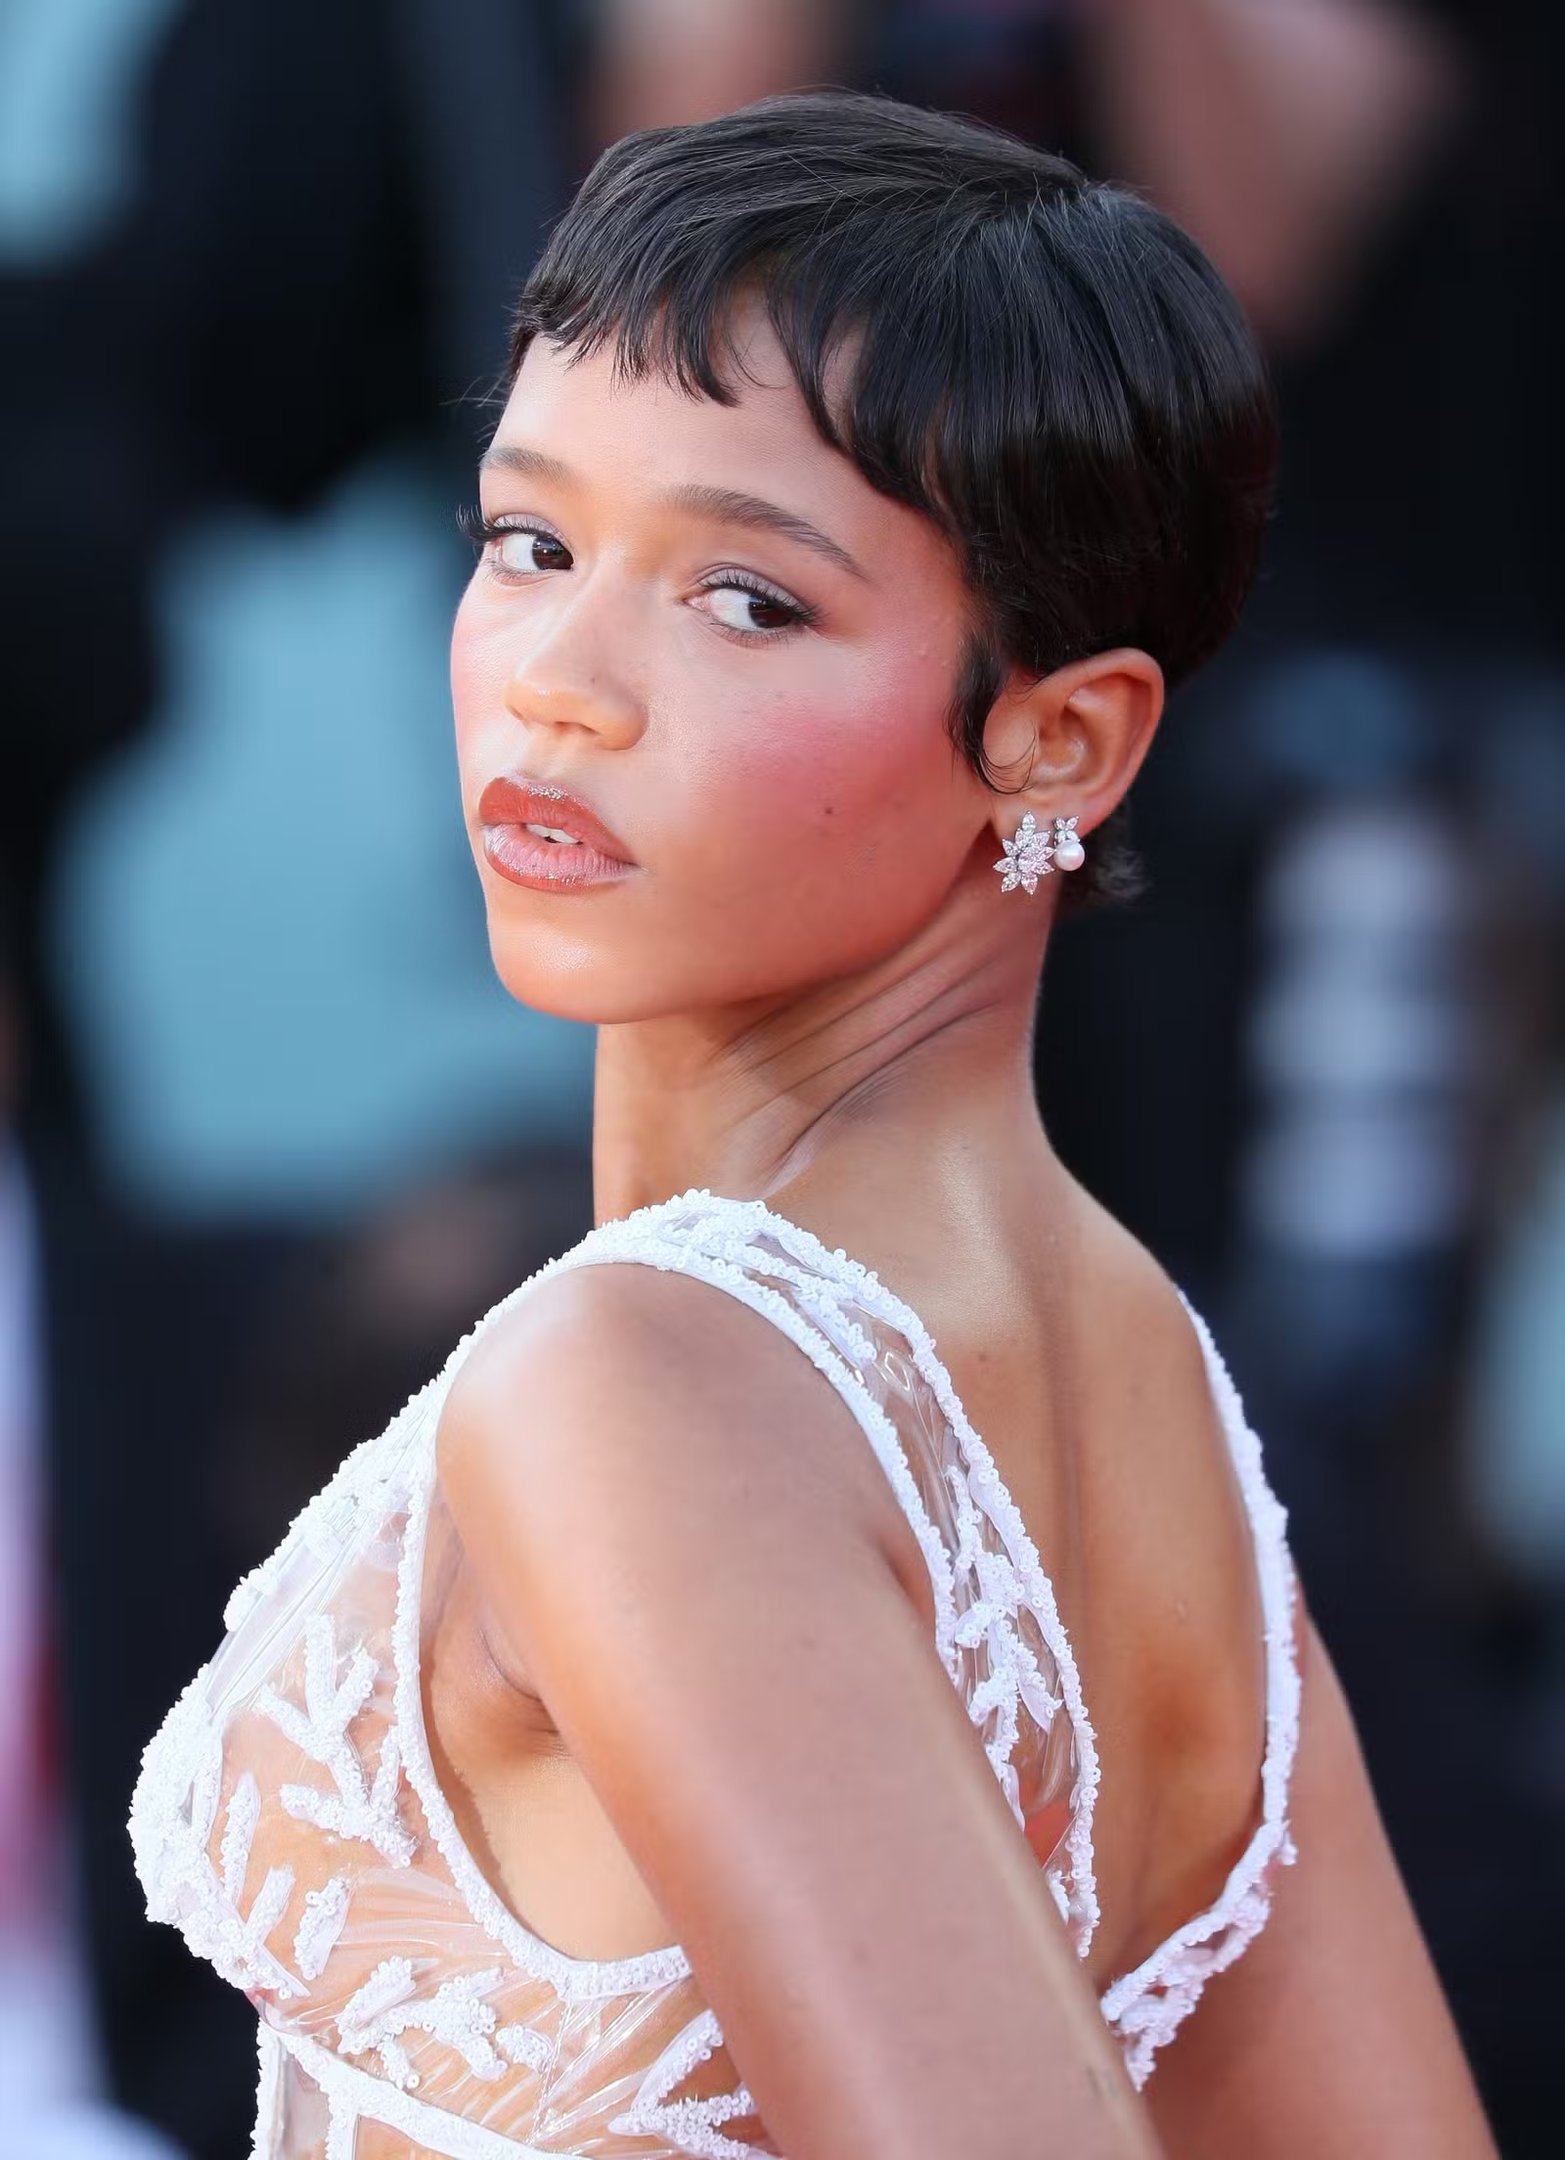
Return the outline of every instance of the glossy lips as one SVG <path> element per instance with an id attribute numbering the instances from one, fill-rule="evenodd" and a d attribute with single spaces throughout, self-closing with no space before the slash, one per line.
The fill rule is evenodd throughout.
<path id="1" fill-rule="evenodd" d="M 518 775 L 499 775 L 485 786 L 478 803 L 484 853 L 492 868 L 513 882 L 542 890 L 561 890 L 618 881 L 635 865 L 622 841 L 578 799 L 549 783 L 533 783 Z M 529 822 L 576 834 L 574 843 L 552 841 L 526 831 Z"/>

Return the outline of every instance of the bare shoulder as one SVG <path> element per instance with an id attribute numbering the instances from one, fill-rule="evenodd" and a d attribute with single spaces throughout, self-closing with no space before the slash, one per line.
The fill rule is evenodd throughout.
<path id="1" fill-rule="evenodd" d="M 1202 1368 L 1199 1347 L 1189 1328 L 1179 1284 L 1150 1247 L 1077 1180 L 1071 1178 L 1072 1204 L 1078 1231 L 1089 1256 L 1091 1281 L 1119 1314 L 1126 1334 L 1138 1340 L 1150 1329 L 1149 1346 L 1161 1352 L 1174 1349 L 1193 1374 Z"/>
<path id="2" fill-rule="evenodd" d="M 662 1527 L 668 1535 L 762 1538 L 868 1536 L 918 1591 L 911 1534 L 848 1406 L 792 1338 L 736 1297 L 696 1276 L 635 1262 L 604 1262 L 566 1270 L 540 1283 L 476 1343 L 452 1383 L 441 1417 L 438 1444 L 441 1481 L 458 1524 L 499 1510 L 517 1550 L 559 1555 L 590 1520 L 595 1540 Z"/>
<path id="3" fill-rule="evenodd" d="M 1073 2153 L 1150 2155 L 1144 2117 L 1036 1863 L 916 1603 L 879 1540 L 886 1481 L 856 1414 L 796 1342 L 719 1286 L 631 1261 L 551 1277 L 474 1345 L 448 1396 L 440 1434 L 442 1475 L 480 1599 L 523 1664 L 655 1907 L 677 1939 L 770 2137 L 798 2154 L 896 2153 L 908 2160 L 1015 2153 L 1025 2127 L 1050 2117 Z M 940 2046 L 909 2045 L 935 2018 Z"/>

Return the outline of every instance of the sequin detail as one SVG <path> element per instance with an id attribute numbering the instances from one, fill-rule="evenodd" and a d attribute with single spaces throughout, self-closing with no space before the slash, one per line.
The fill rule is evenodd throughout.
<path id="1" fill-rule="evenodd" d="M 464 1842 L 438 1777 L 424 1724 L 420 1674 L 422 1576 L 440 1408 L 473 1343 L 539 1282 L 575 1266 L 637 1261 L 715 1284 L 777 1325 L 831 1383 L 876 1456 L 916 1539 L 930 1579 L 936 1648 L 1018 1822 L 1024 1820 L 1025 1782 L 1073 1763 L 1068 1826 L 1043 1875 L 1075 1949 L 1084 1957 L 1099 1918 L 1091 1836 L 1101 1768 L 1071 1644 L 1038 1553 L 920 1318 L 869 1269 L 764 1205 L 695 1190 L 595 1230 L 485 1313 L 381 1433 L 355 1449 L 228 1602 L 226 1639 L 180 1697 L 144 1754 L 129 1826 L 150 1915 L 180 1926 L 190 1946 L 251 1995 L 261 2014 L 254 2160 L 282 2160 L 295 2100 L 320 2120 L 325 2160 L 352 2160 L 359 2123 L 382 2123 L 423 2151 L 469 2160 L 534 2160 L 566 2152 L 633 2137 L 642 2160 L 722 2160 L 754 2152 L 765 2132 L 679 1943 L 617 1961 L 574 1958 L 544 1942 L 497 1895 Z M 1252 1519 L 1266 1621 L 1268 1712 L 1262 1822 L 1218 1899 L 1100 1998 L 1138 2086 L 1206 1984 L 1265 1924 L 1275 1869 L 1295 1857 L 1285 1815 L 1300 1707 L 1284 1514 L 1264 1482 L 1258 1443 L 1204 1323 L 1189 1304 Z M 679 2096 L 698 2071 L 706 2091 Z"/>
<path id="2" fill-rule="evenodd" d="M 337 1790 L 330 1795 L 296 1782 L 283 1785 L 279 1796 L 286 1813 L 342 1836 L 364 1839 L 396 1867 L 410 1864 L 415 1843 L 397 1818 L 396 1793 L 400 1770 L 400 1746 L 396 1725 L 387 1726 L 372 1784 L 367 1782 L 360 1757 L 347 1736 L 350 1723 L 364 1708 L 376 1683 L 376 1662 L 361 1645 L 352 1653 L 346 1675 L 338 1682 L 334 1624 L 330 1612 L 310 1617 L 305 1630 L 305 1710 L 280 1697 L 269 1684 L 258 1693 L 255 1705 L 304 1753 L 331 1773 Z"/>

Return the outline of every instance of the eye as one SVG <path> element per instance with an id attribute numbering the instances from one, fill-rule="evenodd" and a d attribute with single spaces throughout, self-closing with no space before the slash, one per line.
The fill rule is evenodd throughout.
<path id="1" fill-rule="evenodd" d="M 573 559 L 562 540 L 548 528 L 519 519 L 488 520 L 477 510 L 464 510 L 458 522 L 496 574 L 515 579 L 529 579 L 542 572 L 569 569 Z"/>
<path id="2" fill-rule="evenodd" d="M 813 620 L 813 611 L 757 579 L 728 571 L 701 588 L 708 599 L 706 611 L 728 633 L 757 640 L 772 640 Z"/>
<path id="3" fill-rule="evenodd" d="M 542 571 L 569 568 L 572 559 L 563 542 L 546 529 L 523 526 L 501 527 L 495 548 L 495 561 L 507 574 L 525 576 Z"/>

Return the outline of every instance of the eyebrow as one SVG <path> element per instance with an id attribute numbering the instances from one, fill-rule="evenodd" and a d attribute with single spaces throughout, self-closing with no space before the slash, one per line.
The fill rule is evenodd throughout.
<path id="1" fill-rule="evenodd" d="M 686 483 L 668 490 L 661 499 L 671 507 L 729 525 L 775 534 L 809 549 L 852 576 L 867 582 L 867 573 L 845 548 L 802 516 L 768 500 L 737 490 L 704 483 Z M 519 444 L 493 446 L 482 460 L 480 470 L 500 470 L 561 485 L 570 485 L 576 477 L 569 466 L 544 452 Z"/>

